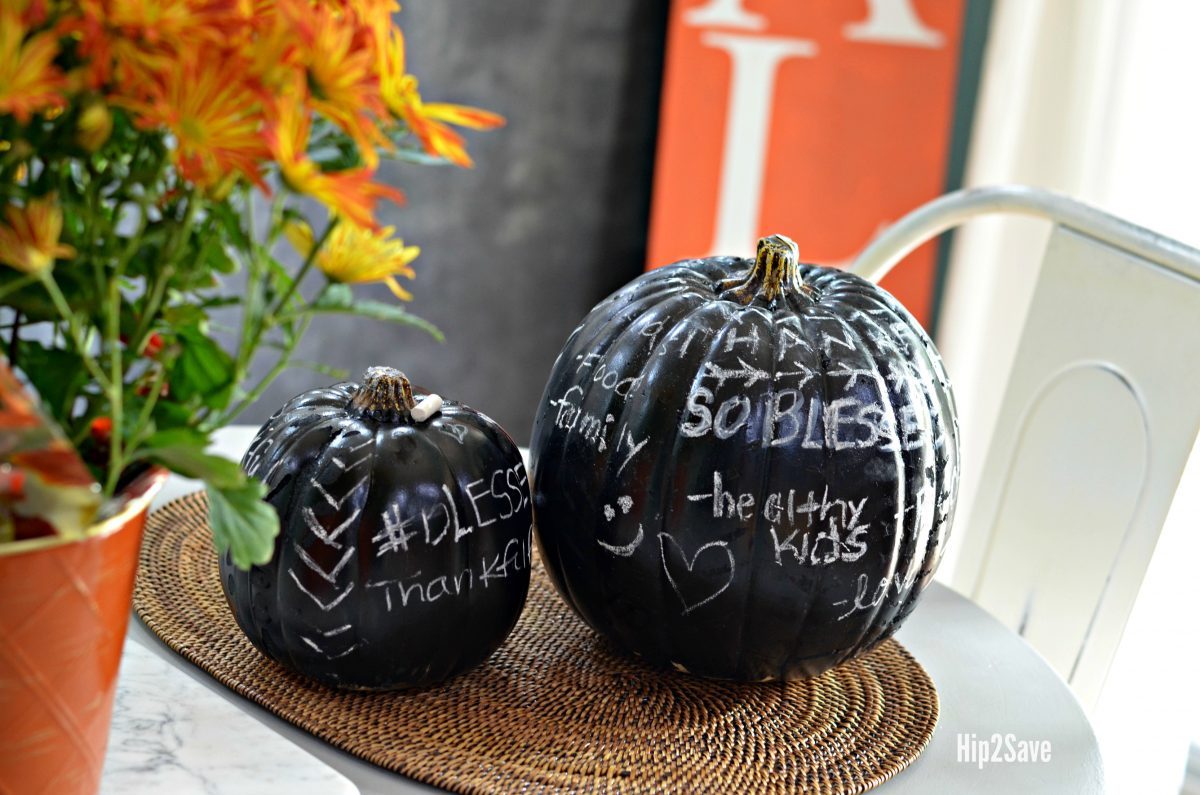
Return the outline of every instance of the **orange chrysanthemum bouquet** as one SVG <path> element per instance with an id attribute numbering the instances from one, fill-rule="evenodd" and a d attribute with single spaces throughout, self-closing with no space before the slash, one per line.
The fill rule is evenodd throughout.
<path id="1" fill-rule="evenodd" d="M 422 101 L 416 79 L 406 71 L 404 43 L 390 0 L 0 0 L 0 295 L 7 310 L 1 340 L 10 364 L 35 391 L 110 497 L 140 469 L 155 463 L 208 483 L 215 541 L 244 566 L 269 557 L 278 519 L 260 500 L 262 486 L 244 476 L 236 464 L 204 453 L 211 432 L 236 417 L 289 362 L 298 341 L 316 313 L 348 313 L 436 330 L 395 303 L 355 300 L 350 283 L 384 281 L 399 299 L 411 297 L 397 279 L 410 276 L 417 252 L 374 218 L 378 201 L 400 202 L 401 192 L 377 180 L 380 157 L 471 166 L 459 128 L 486 129 L 502 124 L 500 116 L 473 108 Z M 230 305 L 241 309 L 230 352 L 211 338 L 210 311 Z M 326 209 L 315 231 L 295 207 L 306 196 Z M 326 277 L 313 299 L 297 288 L 314 267 Z M 273 357 L 266 378 L 252 385 L 247 380 L 260 354 Z M 245 289 L 225 287 L 221 276 L 243 270 Z"/>

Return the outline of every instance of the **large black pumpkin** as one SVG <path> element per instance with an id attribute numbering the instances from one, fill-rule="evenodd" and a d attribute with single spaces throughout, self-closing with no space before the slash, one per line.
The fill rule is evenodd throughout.
<path id="1" fill-rule="evenodd" d="M 681 262 L 643 275 L 598 305 L 572 333 L 551 374 L 535 424 L 531 458 L 537 537 L 544 560 L 561 594 L 588 624 L 648 660 L 708 676 L 754 681 L 815 675 L 875 645 L 896 630 L 931 577 L 944 548 L 956 498 L 958 466 L 957 422 L 949 384 L 934 346 L 912 317 L 884 290 L 851 274 L 797 262 L 794 243 L 778 236 L 760 241 L 756 260 L 717 258 Z"/>
<path id="2" fill-rule="evenodd" d="M 436 415 L 421 422 L 411 416 L 416 398 L 403 374 L 389 368 L 371 368 L 362 386 L 350 382 L 311 391 L 292 399 L 261 428 L 241 463 L 248 473 L 263 480 L 282 524 L 271 563 L 244 571 L 234 567 L 228 553 L 220 560 L 222 586 L 239 625 L 261 652 L 325 684 L 362 689 L 386 689 L 435 683 L 476 664 L 492 653 L 508 635 L 524 605 L 529 581 L 531 514 L 526 475 L 518 449 L 508 435 L 488 417 L 454 401 L 445 401 Z"/>

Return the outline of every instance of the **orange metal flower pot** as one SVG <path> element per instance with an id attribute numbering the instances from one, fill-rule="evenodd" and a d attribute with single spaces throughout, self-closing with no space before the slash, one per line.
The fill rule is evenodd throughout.
<path id="1" fill-rule="evenodd" d="M 116 513 L 95 525 L 84 539 L 69 541 L 41 537 L 0 546 L 0 793 L 94 793 L 99 786 L 107 742 L 118 669 L 128 621 L 139 548 L 148 507 L 167 477 L 166 470 L 154 469 L 140 476 L 123 494 Z"/>

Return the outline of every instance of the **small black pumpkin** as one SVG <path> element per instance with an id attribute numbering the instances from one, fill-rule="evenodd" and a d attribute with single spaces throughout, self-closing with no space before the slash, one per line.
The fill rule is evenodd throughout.
<path id="1" fill-rule="evenodd" d="M 344 383 L 303 393 L 286 404 L 259 431 L 241 463 L 248 474 L 262 479 L 282 524 L 271 562 L 245 571 L 237 569 L 227 553 L 219 563 L 227 600 L 243 632 L 267 656 L 324 684 L 359 689 L 388 689 L 436 683 L 481 662 L 503 642 L 518 618 L 526 597 L 530 574 L 531 511 L 526 474 L 518 448 L 503 429 L 483 414 L 448 400 L 433 417 L 416 419 L 441 399 L 413 392 L 402 372 L 378 367 L 369 369 L 362 384 Z"/>
<path id="2" fill-rule="evenodd" d="M 942 555 L 956 500 L 959 455 L 957 423 L 950 387 L 935 347 L 908 312 L 881 288 L 846 272 L 798 263 L 794 243 L 782 236 L 760 240 L 756 260 L 723 257 L 682 262 L 644 274 L 597 306 L 573 332 L 553 368 L 534 427 L 531 466 L 539 547 L 558 590 L 584 620 L 620 645 L 653 661 L 707 676 L 755 681 L 816 675 L 890 637 L 913 607 Z"/>

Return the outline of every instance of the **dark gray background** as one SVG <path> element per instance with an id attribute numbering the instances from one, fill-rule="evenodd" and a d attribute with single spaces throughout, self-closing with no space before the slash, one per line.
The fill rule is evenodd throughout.
<path id="1" fill-rule="evenodd" d="M 550 368 L 568 333 L 597 301 L 640 272 L 643 265 L 667 7 L 666 0 L 566 1 L 429 0 L 406 3 L 398 18 L 407 38 L 409 63 L 427 100 L 473 104 L 503 113 L 509 124 L 498 131 L 467 134 L 475 169 L 384 163 L 383 180 L 401 187 L 409 197 L 406 207 L 383 206 L 379 216 L 409 243 L 421 246 L 410 309 L 435 323 L 448 337 L 440 344 L 419 331 L 355 318 L 323 316 L 313 322 L 297 356 L 359 373 L 370 364 L 399 366 L 417 383 L 490 414 L 521 444 L 527 443 L 535 410 Z M 296 393 L 330 382 L 330 377 L 299 368 L 285 372 L 239 421 L 258 424 Z M 356 286 L 359 296 L 394 302 L 384 285 Z"/>

